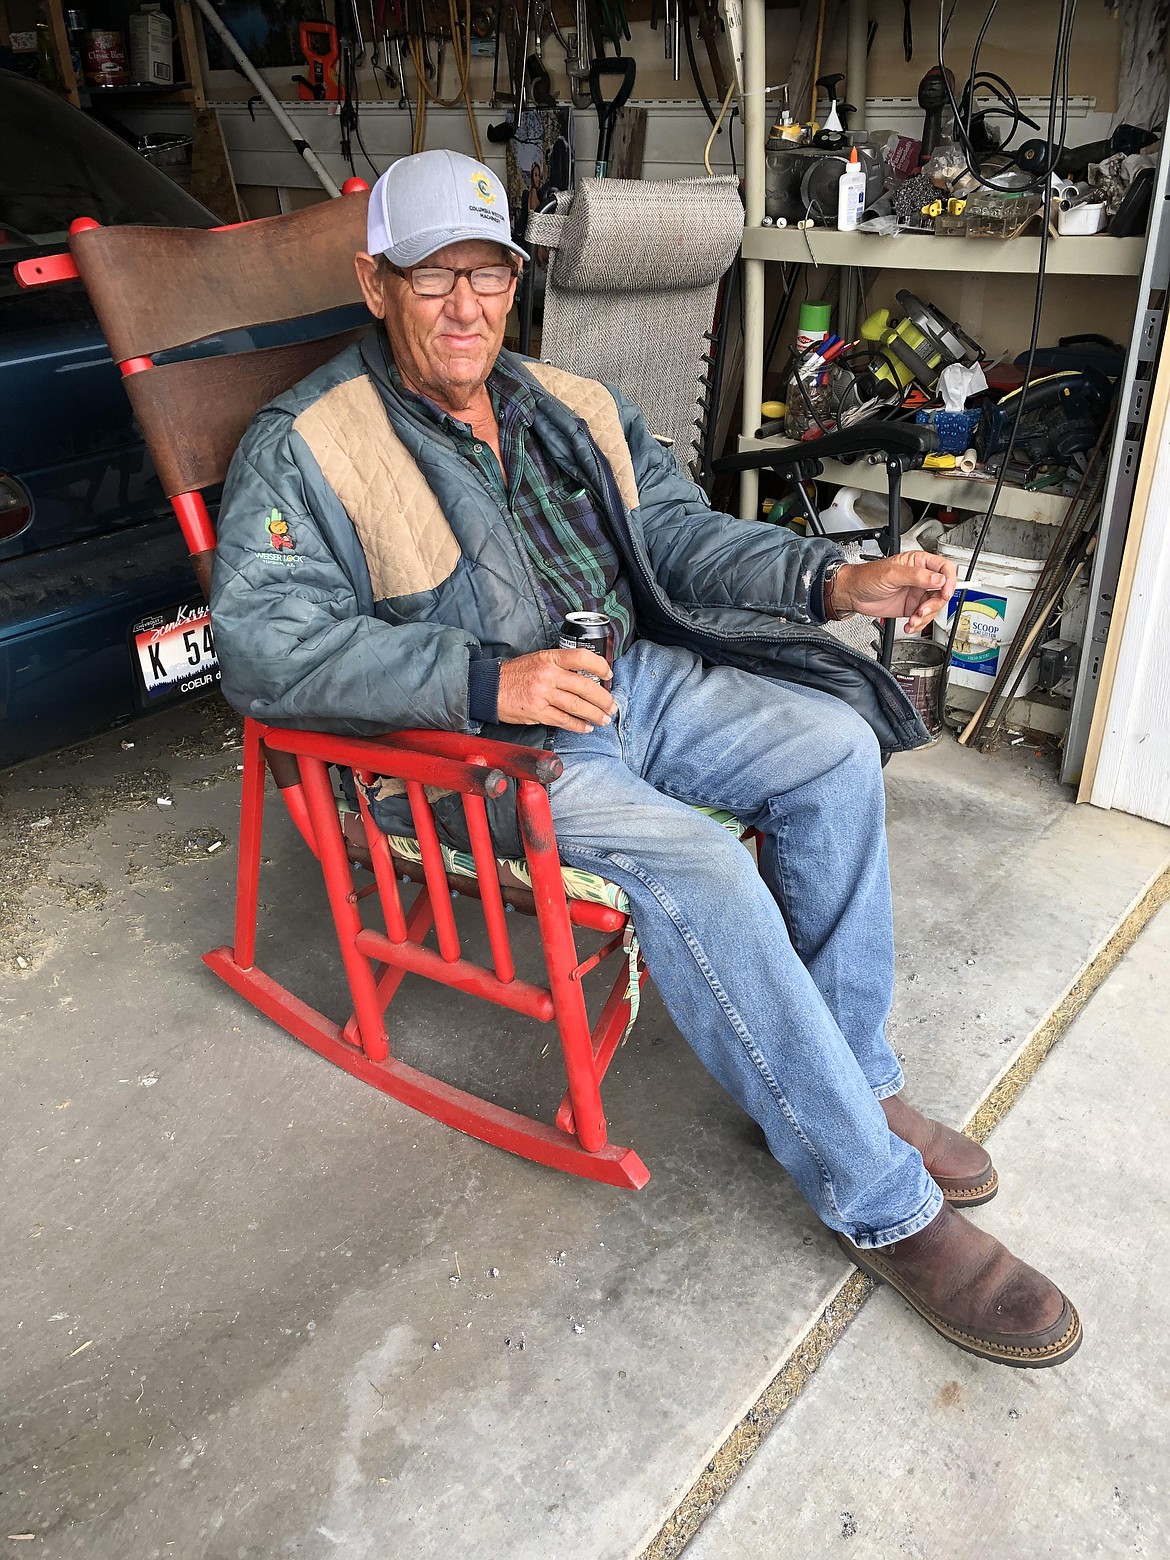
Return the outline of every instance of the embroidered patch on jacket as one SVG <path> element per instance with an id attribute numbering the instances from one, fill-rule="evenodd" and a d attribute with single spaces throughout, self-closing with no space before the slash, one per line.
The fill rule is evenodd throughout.
<path id="1" fill-rule="evenodd" d="M 258 561 L 282 566 L 290 566 L 303 562 L 303 556 L 295 551 L 295 539 L 291 528 L 278 509 L 273 508 L 265 518 L 265 525 L 269 539 L 269 550 L 259 551 L 253 554 Z"/>
<path id="2" fill-rule="evenodd" d="M 295 550 L 295 541 L 291 528 L 278 509 L 273 508 L 267 516 L 265 522 L 271 548 L 279 552 L 287 553 Z"/>

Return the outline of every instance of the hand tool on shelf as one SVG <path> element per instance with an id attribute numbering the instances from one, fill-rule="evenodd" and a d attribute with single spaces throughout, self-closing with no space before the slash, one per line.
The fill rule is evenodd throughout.
<path id="1" fill-rule="evenodd" d="M 664 58 L 673 63 L 673 76 L 675 81 L 680 80 L 680 63 L 682 32 L 682 9 L 687 0 L 661 0 L 661 8 L 658 0 L 652 0 L 649 23 L 652 30 L 657 30 L 660 19 L 663 23 L 664 45 Z"/>
<path id="2" fill-rule="evenodd" d="M 298 39 L 307 74 L 294 75 L 292 79 L 298 86 L 301 101 L 338 101 L 340 97 L 338 69 L 340 56 L 338 33 L 334 25 L 326 22 L 304 21 L 300 23 Z"/>
<path id="3" fill-rule="evenodd" d="M 636 75 L 636 62 L 628 57 L 614 59 L 595 59 L 590 67 L 589 84 L 591 98 L 598 115 L 599 125 L 595 178 L 606 178 L 614 126 L 618 114 L 631 95 Z M 601 83 L 603 76 L 620 77 L 619 85 L 611 98 L 603 98 Z"/>
<path id="4" fill-rule="evenodd" d="M 570 84 L 570 94 L 573 105 L 580 108 L 588 107 L 591 101 L 588 88 L 588 76 L 590 59 L 589 44 L 589 24 L 587 0 L 575 0 L 575 19 L 572 37 L 572 50 L 567 52 L 566 69 Z"/>
<path id="5" fill-rule="evenodd" d="M 954 76 L 948 69 L 945 74 L 936 64 L 923 77 L 918 85 L 917 100 L 925 115 L 921 141 L 921 158 L 924 163 L 934 150 L 941 137 L 943 113 L 950 105 L 954 87 Z"/>
<path id="6" fill-rule="evenodd" d="M 533 52 L 528 56 L 526 68 L 532 95 L 532 101 L 536 107 L 556 107 L 558 98 L 552 88 L 551 79 L 539 55 Z"/>
<path id="7" fill-rule="evenodd" d="M 525 82 L 529 52 L 529 41 L 533 17 L 533 0 L 525 0 L 522 31 L 519 27 L 519 10 L 514 7 L 511 12 L 512 25 L 505 41 L 512 85 L 513 114 L 511 119 L 500 124 L 487 126 L 487 138 L 494 144 L 501 144 L 511 140 L 516 133 L 520 118 L 524 110 Z"/>
<path id="8" fill-rule="evenodd" d="M 385 26 L 385 0 L 369 0 L 371 32 L 371 71 L 379 100 L 384 100 L 381 77 L 389 87 L 399 85 L 390 66 L 390 38 Z"/>

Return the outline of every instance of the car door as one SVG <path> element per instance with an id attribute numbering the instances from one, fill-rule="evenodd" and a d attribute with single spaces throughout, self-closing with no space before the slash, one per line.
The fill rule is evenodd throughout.
<path id="1" fill-rule="evenodd" d="M 71 220 L 88 215 L 104 223 L 213 227 L 216 218 L 115 135 L 37 84 L 0 72 L 0 355 L 0 765 L 59 746 L 165 699 L 204 688 L 215 674 L 209 632 L 193 664 L 182 645 L 184 660 L 199 676 L 159 676 L 161 630 L 199 599 L 183 546 L 96 320 L 80 282 L 23 291 L 12 276 L 14 262 L 63 250 Z"/>

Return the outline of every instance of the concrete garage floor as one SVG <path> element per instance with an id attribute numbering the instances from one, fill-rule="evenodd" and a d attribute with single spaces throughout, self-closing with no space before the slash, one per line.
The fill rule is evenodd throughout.
<path id="1" fill-rule="evenodd" d="M 737 1112 L 695 1062 L 652 994 L 607 1083 L 612 1138 L 638 1148 L 653 1176 L 642 1193 L 618 1193 L 517 1161 L 417 1116 L 337 1071 L 257 1016 L 203 968 L 196 954 L 229 937 L 238 727 L 210 701 L 114 736 L 7 777 L 0 819 L 5 970 L 0 976 L 5 1155 L 0 1534 L 12 1553 L 104 1557 L 549 1556 L 562 1560 L 675 1553 L 833 1342 L 865 1290 Z M 1170 833 L 1134 819 L 1075 808 L 1030 747 L 987 759 L 946 744 L 893 762 L 887 772 L 901 960 L 893 1033 L 918 1104 L 954 1122 L 997 1113 L 1165 893 Z M 545 1028 L 413 981 L 401 993 L 397 1032 L 402 1053 L 522 1107 L 551 1112 L 561 1088 Z M 335 1012 L 342 1001 L 314 871 L 273 808 L 262 963 Z M 901 1320 L 885 1296 L 864 1318 L 871 1336 Z M 1080 1217 L 1052 1184 L 1050 1210 L 1071 1234 Z M 982 1368 L 949 1351 L 944 1368 L 959 1380 Z M 1009 1230 L 1003 1197 L 985 1211 L 989 1229 Z M 1085 1358 L 1104 1329 L 1087 1303 Z M 799 1408 L 806 1425 L 818 1418 L 819 1381 Z M 794 1414 L 766 1446 L 790 1445 Z"/>
<path id="2" fill-rule="evenodd" d="M 1164 1041 L 1170 1024 L 1170 911 L 1164 908 L 1067 1035 L 990 1143 L 1004 1178 L 999 1203 L 973 1216 L 1057 1274 L 1082 1310 L 1087 1336 L 1076 1358 L 1052 1373 L 996 1370 L 955 1351 L 919 1325 L 907 1306 L 889 1290 L 881 1290 L 827 1361 L 816 1383 L 783 1421 L 687 1550 L 687 1560 L 761 1560 L 783 1554 L 813 1560 L 846 1553 L 853 1560 L 1015 1557 L 1164 1556 L 1169 1553 L 1170 1367 L 1158 1342 L 1170 1318 L 1164 1236 L 1170 1211 L 1164 1168 L 1170 1155 L 1170 1056 Z"/>

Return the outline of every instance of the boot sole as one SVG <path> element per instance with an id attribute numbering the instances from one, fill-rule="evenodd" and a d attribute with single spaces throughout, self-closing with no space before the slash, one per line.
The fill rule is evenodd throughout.
<path id="1" fill-rule="evenodd" d="M 984 1182 L 974 1187 L 956 1190 L 948 1190 L 944 1183 L 937 1181 L 947 1203 L 956 1208 L 970 1208 L 986 1204 L 994 1198 L 999 1190 L 999 1181 L 998 1172 L 993 1168 L 989 1178 Z"/>
<path id="2" fill-rule="evenodd" d="M 1046 1368 L 1062 1363 L 1073 1355 L 1081 1345 L 1083 1335 L 1079 1316 L 1066 1296 L 1064 1300 L 1068 1321 L 1062 1336 L 1050 1344 L 1032 1347 L 996 1343 L 954 1326 L 930 1307 L 894 1274 L 873 1252 L 855 1247 L 844 1235 L 837 1233 L 838 1242 L 854 1264 L 874 1280 L 889 1284 L 946 1340 L 968 1353 L 995 1363 L 1018 1368 Z"/>

